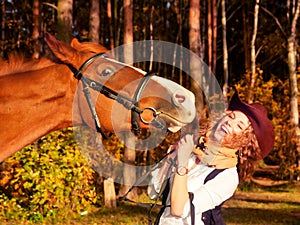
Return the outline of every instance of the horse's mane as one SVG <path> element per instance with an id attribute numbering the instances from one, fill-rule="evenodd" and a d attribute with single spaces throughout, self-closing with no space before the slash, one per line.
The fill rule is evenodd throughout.
<path id="1" fill-rule="evenodd" d="M 0 76 L 2 76 L 19 73 L 24 72 L 39 70 L 43 68 L 45 68 L 54 65 L 55 63 L 48 59 L 44 57 L 40 59 L 29 59 L 24 56 L 26 55 L 13 53 L 9 55 L 8 60 L 2 59 L 0 59 Z"/>
<path id="2" fill-rule="evenodd" d="M 55 64 L 55 59 L 51 60 L 45 57 L 43 57 L 40 59 L 29 59 L 23 54 L 13 53 L 9 55 L 8 60 L 2 59 L 0 57 L 0 76 L 2 76 L 19 73 L 22 72 L 34 71 L 51 66 Z M 81 43 L 76 39 L 72 39 L 71 46 L 82 52 L 92 52 L 97 53 L 102 52 L 106 52 L 108 51 L 104 46 L 97 44 L 89 42 L 85 42 Z"/>

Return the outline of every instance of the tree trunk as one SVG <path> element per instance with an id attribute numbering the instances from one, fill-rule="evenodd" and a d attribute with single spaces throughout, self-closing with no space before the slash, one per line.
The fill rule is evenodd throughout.
<path id="1" fill-rule="evenodd" d="M 135 136 L 129 134 L 125 132 L 124 141 L 125 146 L 124 155 L 124 166 L 123 170 L 124 184 L 121 193 L 125 193 L 130 187 L 130 185 L 134 183 L 136 179 L 136 170 L 134 166 L 135 158 L 135 150 L 133 146 L 135 146 Z M 124 46 L 125 44 L 124 53 L 124 59 L 125 63 L 133 63 L 133 45 L 130 44 L 133 43 L 133 23 L 132 25 L 133 19 L 133 5 L 132 0 L 124 0 Z M 130 197 L 134 197 L 136 196 L 135 192 L 131 192 L 128 196 Z"/>
<path id="2" fill-rule="evenodd" d="M 299 91 L 297 85 L 297 74 L 296 70 L 297 66 L 297 61 L 296 57 L 297 53 L 296 46 L 296 27 L 299 15 L 300 1 L 298 0 L 295 4 L 295 8 L 297 6 L 294 11 L 294 15 L 292 20 L 290 35 L 288 39 L 288 63 L 291 93 L 291 98 L 290 102 L 291 106 L 291 120 L 292 134 L 294 134 L 296 139 L 296 149 L 298 157 L 297 166 L 300 167 L 300 135 L 299 120 L 298 97 L 298 93 Z M 297 180 L 300 180 L 300 178 L 298 175 Z"/>
<path id="3" fill-rule="evenodd" d="M 100 21 L 100 9 L 99 0 L 92 0 L 91 3 L 90 17 L 89 32 L 89 37 L 90 41 L 95 43 L 99 43 L 99 39 Z"/>
<path id="4" fill-rule="evenodd" d="M 249 52 L 249 41 L 250 37 L 249 30 L 250 25 L 249 22 L 249 15 L 248 4 L 249 3 L 245 2 L 243 8 L 242 14 L 243 18 L 243 39 L 244 53 L 245 71 L 248 71 L 250 68 L 250 57 L 251 59 Z"/>
<path id="5" fill-rule="evenodd" d="M 91 140 L 95 140 L 94 147 L 95 148 L 91 150 L 93 151 L 88 152 L 88 159 L 91 160 L 91 165 L 94 169 L 96 173 L 95 177 L 96 189 L 97 193 L 99 193 L 100 188 L 100 185 L 104 185 L 103 186 L 104 206 L 108 208 L 115 208 L 117 204 L 116 203 L 116 193 L 114 183 L 113 164 L 110 158 L 111 157 L 107 151 L 104 145 L 102 140 L 102 136 L 99 133 L 95 134 L 94 132 L 90 134 L 89 133 Z M 85 149 L 88 146 L 84 146 Z M 89 159 L 92 157 L 93 160 Z M 97 136 L 92 136 L 95 135 Z"/>
<path id="6" fill-rule="evenodd" d="M 226 23 L 226 4 L 225 0 L 222 0 L 221 4 L 222 16 L 222 22 L 223 46 L 223 67 L 224 77 L 223 94 L 224 98 L 227 104 L 228 85 L 228 81 L 229 77 L 228 72 L 228 54 L 227 43 L 227 39 L 226 28 L 227 30 Z"/>
<path id="7" fill-rule="evenodd" d="M 112 9 L 111 0 L 107 0 L 107 14 L 108 18 L 109 34 L 109 45 L 110 49 L 114 49 L 114 35 L 112 21 Z"/>
<path id="8" fill-rule="evenodd" d="M 129 134 L 131 133 L 127 132 L 124 132 L 124 139 L 125 147 L 124 151 L 123 176 L 123 186 L 120 191 L 120 195 L 124 195 L 135 182 L 136 180 L 136 173 L 135 162 L 136 154 L 134 146 L 135 146 L 135 137 Z M 133 189 L 128 195 L 128 197 L 132 199 L 136 198 L 137 194 L 137 189 Z"/>
<path id="9" fill-rule="evenodd" d="M 114 11 L 113 17 L 114 29 L 114 46 L 119 46 L 121 30 L 122 30 L 122 26 L 118 25 L 123 23 L 122 21 L 124 12 L 122 6 L 120 10 L 118 8 L 118 0 L 114 0 Z"/>
<path id="10" fill-rule="evenodd" d="M 200 23 L 200 0 L 192 0 L 190 1 L 189 12 L 189 28 L 190 26 L 189 35 L 189 42 L 190 50 L 198 56 L 199 58 L 194 57 L 190 57 L 190 76 L 194 79 L 191 79 L 191 91 L 195 94 L 196 98 L 196 103 L 197 111 L 201 114 L 203 107 L 203 94 L 201 88 L 202 82 L 202 78 L 203 70 L 202 65 L 199 64 L 200 59 L 203 59 L 201 48 L 201 44 Z"/>
<path id="11" fill-rule="evenodd" d="M 57 26 L 57 35 L 60 40 L 66 43 L 70 43 L 72 38 L 72 34 L 73 18 L 72 14 L 73 8 L 73 0 L 58 0 L 58 10 L 57 19 L 58 17 Z"/>
<path id="12" fill-rule="evenodd" d="M 106 162 L 106 167 L 107 171 L 101 171 L 106 175 L 102 178 L 104 179 L 103 184 L 104 203 L 105 207 L 110 208 L 116 208 L 117 204 L 116 203 L 116 193 L 114 183 L 113 174 L 109 171 L 112 171 L 112 166 L 108 159 Z M 97 29 L 97 32 L 90 31 L 91 38 L 91 40 L 93 35 L 95 35 L 93 41 L 94 42 L 99 41 L 99 26 L 100 22 L 99 13 L 96 15 L 92 15 L 92 11 L 91 14 L 91 18 L 95 18 L 93 22 L 92 20 L 90 26 L 94 28 L 92 29 Z M 100 151 L 105 152 L 101 138 L 97 138 L 98 142 L 96 146 L 97 150 Z M 100 185 L 102 177 L 100 173 L 97 174 L 100 176 L 96 176 L 97 181 L 95 182 Z M 97 3 L 92 6 L 92 8 L 95 7 L 96 12 L 98 8 L 99 10 L 99 4 Z M 98 0 L 93 0 L 94 2 L 98 2 Z"/>
<path id="13" fill-rule="evenodd" d="M 254 98 L 253 95 L 253 91 L 257 74 L 256 73 L 256 55 L 255 44 L 257 32 L 258 21 L 258 17 L 260 0 L 256 0 L 256 2 L 254 10 L 254 21 L 252 38 L 251 43 L 251 74 L 250 83 L 249 94 L 248 99 L 249 103 L 252 103 Z"/>
<path id="14" fill-rule="evenodd" d="M 110 208 L 116 208 L 116 194 L 115 189 L 114 182 L 113 178 L 108 178 L 103 181 L 104 188 L 104 203 L 105 207 Z"/>
<path id="15" fill-rule="evenodd" d="M 171 78 L 172 80 L 175 79 L 175 75 L 176 61 L 179 61 L 179 68 L 182 68 L 182 45 L 182 11 L 181 13 L 182 1 L 180 0 L 175 0 L 174 4 L 175 4 L 176 19 L 177 19 L 178 26 L 178 30 L 175 43 L 179 45 L 174 48 L 173 61 L 172 70 L 171 74 Z M 179 70 L 178 83 L 181 85 L 183 85 L 183 77 L 182 70 Z"/>
<path id="16" fill-rule="evenodd" d="M 211 8 L 211 4 L 212 6 L 211 0 L 207 0 L 207 64 L 209 69 L 212 70 L 212 41 L 213 37 L 212 30 L 212 21 Z"/>
<path id="17" fill-rule="evenodd" d="M 124 45 L 126 45 L 125 49 L 124 50 L 124 59 L 125 63 L 132 63 L 133 61 L 133 50 L 131 46 L 134 46 L 132 45 L 127 45 L 133 43 L 133 26 L 132 22 L 133 16 L 133 5 L 132 0 L 124 0 Z"/>
<path id="18" fill-rule="evenodd" d="M 196 54 L 198 56 L 202 58 L 200 49 L 201 49 L 200 27 L 200 0 L 190 0 L 189 22 L 190 27 L 189 34 L 189 40 L 190 50 Z"/>
<path id="19" fill-rule="evenodd" d="M 151 8 L 150 19 L 149 30 L 149 34 L 151 43 L 150 50 L 150 58 L 149 67 L 148 71 L 152 71 L 153 67 L 153 56 L 154 52 L 153 45 L 153 17 L 154 9 L 155 11 L 154 4 Z"/>
<path id="20" fill-rule="evenodd" d="M 217 28 L 217 5 L 216 0 L 207 0 L 207 63 L 208 67 L 211 72 L 211 76 L 215 75 L 216 69 L 216 48 Z M 210 89 L 212 93 L 215 93 L 216 88 L 215 86 L 215 82 L 213 82 L 214 77 L 211 77 L 209 81 L 208 81 L 210 85 L 209 89 Z"/>
<path id="21" fill-rule="evenodd" d="M 217 52 L 217 0 L 212 0 L 212 10 L 211 8 L 212 14 L 212 48 L 212 66 L 211 70 L 213 74 L 216 74 L 216 70 Z"/>
<path id="22" fill-rule="evenodd" d="M 33 48 L 34 52 L 32 57 L 35 59 L 38 59 L 40 55 L 40 45 L 39 41 L 40 31 L 40 7 L 39 0 L 34 0 L 33 3 L 33 30 L 32 34 L 33 44 Z"/>

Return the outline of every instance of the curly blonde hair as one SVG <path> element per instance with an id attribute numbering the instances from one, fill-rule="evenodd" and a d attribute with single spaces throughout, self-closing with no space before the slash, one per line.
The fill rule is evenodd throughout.
<path id="1" fill-rule="evenodd" d="M 224 143 L 224 146 L 238 149 L 237 153 L 238 155 L 238 165 L 237 165 L 239 177 L 240 184 L 246 181 L 250 181 L 251 178 L 256 168 L 258 163 L 261 158 L 261 151 L 258 145 L 258 143 L 253 130 L 252 126 L 249 126 L 242 134 L 233 136 L 231 143 Z M 195 129 L 195 124 L 194 127 L 193 133 L 197 140 L 201 137 L 208 139 L 211 133 L 214 129 L 217 126 L 218 122 L 213 122 L 207 118 L 200 118 L 198 129 Z"/>
<path id="2" fill-rule="evenodd" d="M 255 135 L 253 135 L 253 136 L 249 143 L 239 149 L 239 158 L 237 168 L 238 168 L 239 178 L 240 184 L 244 182 L 250 182 L 251 179 L 254 173 L 258 163 L 262 158 L 260 149 Z"/>

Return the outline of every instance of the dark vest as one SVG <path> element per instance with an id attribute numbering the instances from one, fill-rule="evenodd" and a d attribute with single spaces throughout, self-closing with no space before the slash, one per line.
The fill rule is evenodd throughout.
<path id="1" fill-rule="evenodd" d="M 205 225 L 226 225 L 226 224 L 222 216 L 221 209 L 222 206 L 224 202 L 219 205 L 215 207 L 215 208 L 202 213 L 202 221 L 203 221 Z M 208 175 L 204 181 L 204 184 L 208 181 L 212 179 L 225 169 L 215 169 Z M 194 225 L 194 223 L 191 224 Z"/>

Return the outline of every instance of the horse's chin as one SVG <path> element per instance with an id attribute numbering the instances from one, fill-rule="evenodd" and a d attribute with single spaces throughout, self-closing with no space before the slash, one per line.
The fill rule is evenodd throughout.
<path id="1" fill-rule="evenodd" d="M 182 129 L 186 124 L 187 126 L 187 124 L 172 120 L 171 124 L 169 124 L 168 129 L 170 132 L 175 133 Z"/>
<path id="2" fill-rule="evenodd" d="M 182 129 L 183 127 L 187 125 L 193 121 L 194 117 L 192 116 L 186 120 L 180 120 L 173 117 L 168 116 L 168 114 L 162 114 L 161 117 L 162 118 L 166 121 L 167 121 L 167 128 L 170 132 L 175 133 Z"/>
<path id="3" fill-rule="evenodd" d="M 179 131 L 182 127 L 183 126 L 171 126 L 173 127 L 169 127 L 168 130 L 173 133 L 175 133 Z"/>

